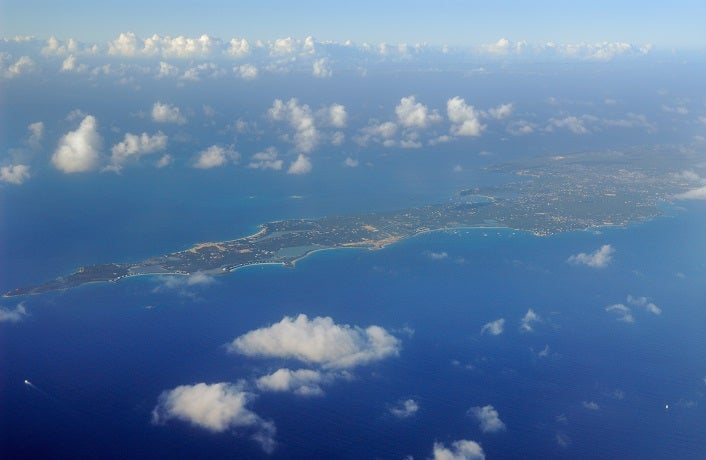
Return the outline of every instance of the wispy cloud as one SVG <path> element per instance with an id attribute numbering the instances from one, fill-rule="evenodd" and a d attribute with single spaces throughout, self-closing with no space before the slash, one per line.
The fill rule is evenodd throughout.
<path id="1" fill-rule="evenodd" d="M 503 333 L 505 321 L 502 317 L 501 319 L 486 323 L 481 329 L 481 334 L 499 335 Z"/>
<path id="2" fill-rule="evenodd" d="M 524 316 L 521 321 L 520 328 L 521 331 L 529 332 L 533 332 L 533 325 L 536 323 L 541 321 L 541 317 L 532 309 L 530 308 Z"/>
<path id="3" fill-rule="evenodd" d="M 600 406 L 596 403 L 593 401 L 583 401 L 582 404 L 583 407 L 589 410 L 596 411 L 600 409 Z"/>
<path id="4" fill-rule="evenodd" d="M 158 293 L 162 292 L 175 291 L 179 294 L 186 297 L 195 297 L 195 295 L 191 288 L 199 286 L 206 286 L 215 282 L 214 278 L 202 272 L 197 272 L 187 276 L 177 275 L 168 275 L 160 276 L 158 279 L 159 284 L 153 290 L 153 292 Z"/>
<path id="5" fill-rule="evenodd" d="M 654 315 L 661 315 L 662 309 L 652 302 L 647 297 L 641 296 L 636 297 L 628 294 L 626 301 L 627 305 L 621 303 L 615 304 L 605 307 L 605 311 L 613 313 L 617 316 L 619 321 L 630 323 L 635 323 L 635 318 L 631 307 L 636 307 Z"/>
<path id="6" fill-rule="evenodd" d="M 419 405 L 415 400 L 411 399 L 407 399 L 399 402 L 389 408 L 389 412 L 393 415 L 398 418 L 407 418 L 411 417 L 416 414 L 419 409 Z"/>
<path id="7" fill-rule="evenodd" d="M 631 296 L 633 295 L 627 295 L 627 301 L 630 305 L 643 308 L 647 311 L 655 315 L 660 315 L 662 312 L 661 308 L 652 302 L 646 297 L 642 296 L 636 297 Z"/>
<path id="8" fill-rule="evenodd" d="M 634 323 L 635 321 L 634 317 L 630 308 L 623 304 L 615 304 L 605 307 L 605 311 L 613 313 L 617 315 L 619 321 L 630 323 Z"/>
<path id="9" fill-rule="evenodd" d="M 427 251 L 425 254 L 431 259 L 434 260 L 443 260 L 448 258 L 449 257 L 448 253 L 444 251 L 440 252 Z"/>

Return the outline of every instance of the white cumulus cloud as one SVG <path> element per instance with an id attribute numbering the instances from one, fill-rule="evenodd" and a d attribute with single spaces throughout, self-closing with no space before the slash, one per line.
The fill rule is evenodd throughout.
<path id="1" fill-rule="evenodd" d="M 229 43 L 228 54 L 234 57 L 240 58 L 245 56 L 250 53 L 250 44 L 246 39 L 242 39 L 232 38 Z"/>
<path id="2" fill-rule="evenodd" d="M 510 103 L 506 104 L 502 104 L 497 107 L 488 110 L 488 115 L 492 118 L 499 120 L 509 117 L 512 113 L 514 108 L 513 109 L 513 104 Z"/>
<path id="3" fill-rule="evenodd" d="M 70 72 L 78 69 L 76 62 L 76 58 L 74 55 L 70 55 L 64 59 L 61 66 L 61 72 Z"/>
<path id="4" fill-rule="evenodd" d="M 279 392 L 292 392 L 298 395 L 305 396 L 318 396 L 323 395 L 323 391 L 320 385 L 327 380 L 327 376 L 318 371 L 305 369 L 293 371 L 286 368 L 282 368 L 271 374 L 258 378 L 256 382 L 256 387 L 262 391 Z"/>
<path id="5" fill-rule="evenodd" d="M 327 78 L 332 76 L 333 72 L 329 66 L 327 58 L 320 58 L 322 59 L 315 60 L 312 65 L 312 76 L 319 78 Z"/>
<path id="6" fill-rule="evenodd" d="M 157 152 L 166 148 L 168 136 L 159 131 L 151 136 L 144 132 L 138 136 L 130 133 L 125 134 L 123 141 L 113 146 L 111 150 L 112 153 L 111 160 L 112 165 L 118 168 L 127 161 L 131 157 L 139 158 L 139 156 Z"/>
<path id="7" fill-rule="evenodd" d="M 344 161 L 344 166 L 351 168 L 355 168 L 359 166 L 359 160 L 355 159 L 351 157 L 347 157 Z"/>
<path id="8" fill-rule="evenodd" d="M 275 428 L 272 423 L 264 420 L 247 407 L 255 396 L 243 390 L 242 385 L 236 385 L 228 383 L 217 383 L 213 384 L 199 383 L 194 385 L 183 385 L 164 392 L 160 395 L 158 403 L 152 413 L 152 421 L 156 424 L 163 424 L 171 419 L 175 419 L 187 422 L 195 426 L 215 432 L 222 432 L 230 428 L 251 428 L 254 432 L 252 438 L 258 441 L 266 452 L 271 453 L 275 446 Z"/>
<path id="9" fill-rule="evenodd" d="M 585 121 L 584 117 L 580 118 L 573 116 L 567 116 L 567 117 L 560 119 L 551 118 L 549 122 L 550 124 L 549 128 L 551 131 L 551 127 L 556 127 L 563 128 L 567 129 L 575 134 L 581 135 L 590 133 L 589 129 L 585 125 L 584 121 Z"/>
<path id="10" fill-rule="evenodd" d="M 452 443 L 451 447 L 447 448 L 443 443 L 434 443 L 433 452 L 433 460 L 485 460 L 485 455 L 481 445 L 474 441 L 470 440 L 459 440 Z"/>
<path id="11" fill-rule="evenodd" d="M 102 141 L 101 137 L 97 131 L 97 121 L 93 116 L 87 115 L 81 122 L 77 130 L 71 131 L 63 136 L 60 140 L 57 148 L 52 157 L 52 162 L 56 168 L 66 173 L 84 172 L 92 170 L 98 166 L 99 160 L 99 152 Z"/>
<path id="12" fill-rule="evenodd" d="M 364 146 L 370 141 L 381 143 L 386 146 L 391 146 L 395 144 L 393 139 L 397 132 L 398 128 L 396 123 L 388 121 L 389 122 L 377 123 L 374 122 L 360 130 L 360 135 L 355 138 L 356 141 L 359 145 Z"/>
<path id="13" fill-rule="evenodd" d="M 585 265 L 594 268 L 605 268 L 612 260 L 612 255 L 614 251 L 613 247 L 607 243 L 597 250 L 591 253 L 581 253 L 571 256 L 566 260 L 570 263 L 577 265 Z"/>
<path id="14" fill-rule="evenodd" d="M 4 166 L 0 168 L 0 181 L 15 185 L 20 185 L 30 178 L 30 167 L 27 165 L 21 164 L 12 165 Z"/>
<path id="15" fill-rule="evenodd" d="M 487 323 L 481 328 L 481 334 L 499 335 L 503 333 L 505 321 L 506 320 L 502 318 L 497 320 Z"/>
<path id="16" fill-rule="evenodd" d="M 164 103 L 158 101 L 154 103 L 151 113 L 152 120 L 159 123 L 165 123 L 186 124 L 186 118 L 181 113 L 180 109 L 176 106 Z"/>
<path id="17" fill-rule="evenodd" d="M 288 169 L 287 173 L 295 175 L 301 175 L 309 173 L 312 169 L 312 164 L 309 158 L 303 154 L 299 154 L 296 160 L 291 163 Z"/>
<path id="18" fill-rule="evenodd" d="M 273 147 L 269 147 L 264 151 L 255 153 L 251 158 L 248 168 L 257 169 L 262 169 L 281 170 L 283 166 L 283 160 L 279 159 L 277 149 Z"/>
<path id="19" fill-rule="evenodd" d="M 291 127 L 295 130 L 294 143 L 297 150 L 302 153 L 309 153 L 316 148 L 320 140 L 320 134 L 315 125 L 314 117 L 309 106 L 305 104 L 301 105 L 295 97 L 285 103 L 279 99 L 275 100 L 272 106 L 268 111 L 268 115 L 272 120 L 288 122 Z"/>
<path id="20" fill-rule="evenodd" d="M 30 146 L 34 148 L 38 148 L 43 138 L 44 132 L 44 123 L 40 121 L 29 124 L 27 129 L 29 133 L 28 142 Z"/>
<path id="21" fill-rule="evenodd" d="M 285 317 L 277 324 L 251 331 L 235 339 L 229 346 L 229 351 L 251 356 L 296 359 L 304 362 L 319 364 L 326 368 L 349 368 L 398 355 L 401 342 L 380 326 L 370 326 L 364 329 L 357 326 L 338 325 L 329 317 L 316 317 L 310 320 L 304 313 L 295 318 Z"/>
<path id="22" fill-rule="evenodd" d="M 461 136 L 468 136 L 473 137 L 480 136 L 485 126 L 480 123 L 478 114 L 475 110 L 473 106 L 468 105 L 463 98 L 457 97 L 447 100 L 447 115 L 452 124 L 450 131 L 452 135 Z"/>
<path id="23" fill-rule="evenodd" d="M 158 168 L 163 168 L 169 165 L 173 162 L 173 158 L 172 156 L 168 154 L 164 154 L 158 161 L 156 164 L 157 169 Z"/>
<path id="24" fill-rule="evenodd" d="M 26 309 L 24 303 L 20 303 L 13 309 L 9 309 L 0 307 L 0 323 L 7 322 L 18 322 L 22 320 L 27 314 Z"/>
<path id="25" fill-rule="evenodd" d="M 270 56 L 285 56 L 293 54 L 296 50 L 296 43 L 294 39 L 290 37 L 285 38 L 277 39 L 272 43 L 270 45 Z"/>
<path id="26" fill-rule="evenodd" d="M 109 43 L 108 54 L 110 55 L 129 56 L 133 56 L 138 53 L 138 38 L 133 32 L 129 32 L 127 33 L 121 33 L 117 39 Z"/>
<path id="27" fill-rule="evenodd" d="M 488 54 L 497 55 L 503 55 L 507 54 L 511 51 L 512 47 L 511 43 L 508 39 L 504 38 L 500 38 L 497 42 L 490 44 L 481 45 L 480 50 Z"/>
<path id="28" fill-rule="evenodd" d="M 175 66 L 163 61 L 159 62 L 159 70 L 157 76 L 157 78 L 175 77 L 179 75 L 179 69 Z"/>
<path id="29" fill-rule="evenodd" d="M 78 43 L 75 39 L 71 38 L 65 42 L 59 40 L 52 36 L 47 40 L 46 45 L 42 48 L 41 53 L 45 55 L 65 55 L 71 53 L 75 53 L 79 51 Z"/>
<path id="30" fill-rule="evenodd" d="M 404 127 L 409 128 L 424 128 L 431 124 L 441 120 L 441 116 L 435 111 L 430 111 L 426 106 L 421 103 L 417 102 L 415 96 L 410 96 L 401 98 L 400 103 L 396 106 L 395 111 L 399 124 Z"/>
<path id="31" fill-rule="evenodd" d="M 493 433 L 505 430 L 505 424 L 500 420 L 498 411 L 491 405 L 487 405 L 482 407 L 472 407 L 469 411 L 479 422 L 481 431 L 484 433 Z"/>
<path id="32" fill-rule="evenodd" d="M 201 151 L 197 154 L 197 158 L 193 166 L 198 169 L 209 169 L 225 165 L 229 160 L 236 162 L 240 157 L 239 153 L 233 150 L 232 146 L 225 147 L 217 145 L 213 145 Z"/>
<path id="33" fill-rule="evenodd" d="M 0 77 L 11 79 L 15 78 L 32 71 L 37 67 L 35 62 L 28 56 L 22 56 L 12 63 L 13 58 L 9 54 L 0 52 Z"/>
<path id="34" fill-rule="evenodd" d="M 328 124 L 336 128 L 343 128 L 346 126 L 348 117 L 345 106 L 341 104 L 334 103 L 330 106 L 324 110 Z"/>
<path id="35" fill-rule="evenodd" d="M 245 64 L 240 66 L 234 67 L 234 72 L 238 75 L 245 80 L 255 80 L 258 76 L 258 68 L 251 64 Z"/>
<path id="36" fill-rule="evenodd" d="M 506 130 L 511 134 L 515 136 L 527 135 L 534 132 L 535 126 L 531 123 L 527 121 L 523 120 L 519 120 L 508 124 Z"/>

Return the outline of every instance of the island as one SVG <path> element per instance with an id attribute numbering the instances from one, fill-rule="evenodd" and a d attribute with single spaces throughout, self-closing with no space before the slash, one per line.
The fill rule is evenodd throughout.
<path id="1" fill-rule="evenodd" d="M 5 297 L 32 295 L 67 289 L 94 282 L 115 282 L 128 277 L 142 275 L 175 274 L 188 275 L 201 272 L 210 275 L 229 273 L 246 266 L 277 263 L 292 268 L 296 261 L 318 250 L 341 248 L 365 248 L 374 250 L 426 232 L 455 228 L 504 227 L 525 231 L 541 236 L 605 226 L 621 226 L 651 218 L 662 213 L 662 206 L 687 191 L 703 186 L 698 170 L 704 168 L 705 153 L 689 146 L 658 146 L 626 149 L 622 151 L 584 152 L 502 164 L 488 168 L 488 173 L 498 174 L 498 185 L 462 189 L 445 203 L 425 205 L 402 210 L 322 217 L 317 219 L 295 219 L 264 223 L 256 234 L 228 241 L 199 243 L 186 250 L 156 256 L 137 263 L 104 263 L 81 267 L 75 272 L 35 286 L 20 287 L 5 293 Z"/>

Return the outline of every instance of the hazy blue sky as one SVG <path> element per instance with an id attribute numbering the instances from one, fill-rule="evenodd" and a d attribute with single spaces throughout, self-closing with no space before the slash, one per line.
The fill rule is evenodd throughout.
<path id="1" fill-rule="evenodd" d="M 31 35 L 41 38 L 52 36 L 90 41 L 112 40 L 121 32 L 133 31 L 140 37 L 154 34 L 195 36 L 204 33 L 221 38 L 240 37 L 269 40 L 286 36 L 301 37 L 312 35 L 319 40 L 385 42 L 428 42 L 432 44 L 469 45 L 494 41 L 501 37 L 538 43 L 552 40 L 565 43 L 612 41 L 653 44 L 662 47 L 703 48 L 706 44 L 706 3 L 702 0 L 679 0 L 667 2 L 624 0 L 610 1 L 572 2 L 549 0 L 503 2 L 446 0 L 438 1 L 363 1 L 351 2 L 304 0 L 296 2 L 273 0 L 253 2 L 208 0 L 197 2 L 180 0 L 164 1 L 125 0 L 118 2 L 97 2 L 93 0 L 72 0 L 65 2 L 38 0 L 0 0 L 0 36 Z"/>

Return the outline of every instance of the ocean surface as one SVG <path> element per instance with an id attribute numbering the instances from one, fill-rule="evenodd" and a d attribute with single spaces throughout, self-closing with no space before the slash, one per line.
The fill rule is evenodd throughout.
<path id="1" fill-rule="evenodd" d="M 146 276 L 21 299 L 0 299 L 0 306 L 11 310 L 21 301 L 28 313 L 20 323 L 0 323 L 0 450 L 10 458 L 390 458 L 429 458 L 435 441 L 449 445 L 459 438 L 480 442 L 488 458 L 706 458 L 706 329 L 706 204 L 688 203 L 665 216 L 631 226 L 542 237 L 506 229 L 467 229 L 429 233 L 376 251 L 351 249 L 318 252 L 297 263 L 294 269 L 271 265 L 244 268 L 205 285 L 168 284 L 163 277 Z M 232 238 L 253 232 L 258 222 L 301 215 L 352 212 L 360 205 L 361 196 L 330 202 L 303 189 L 299 198 L 270 184 L 252 197 L 240 196 L 235 214 L 226 212 L 226 199 L 207 200 L 208 186 L 175 192 L 174 208 L 156 209 L 149 204 L 168 187 L 149 190 L 147 175 L 120 205 L 102 209 L 97 202 L 117 202 L 108 183 L 89 197 L 63 184 L 61 202 L 28 183 L 20 192 L 46 201 L 41 209 L 4 204 L 2 289 L 53 278 L 86 263 L 133 260 L 180 249 L 199 241 Z M 383 327 L 402 341 L 400 355 L 352 369 L 350 378 L 323 385 L 324 396 L 303 397 L 289 393 L 260 393 L 249 407 L 262 418 L 275 423 L 277 448 L 266 455 L 245 429 L 213 433 L 174 419 L 155 426 L 150 416 L 162 391 L 186 384 L 247 381 L 281 367 L 299 368 L 287 360 L 266 361 L 228 353 L 223 345 L 246 332 L 301 314 L 331 317 L 337 324 Z M 568 263 L 570 255 L 591 252 L 608 243 L 615 249 L 612 262 L 602 270 Z M 661 309 L 660 315 L 632 305 L 633 322 L 627 322 L 605 307 L 627 303 L 627 296 L 648 298 Z M 492 404 L 506 429 L 485 433 L 468 410 Z M 410 398 L 418 404 L 418 412 L 407 418 L 393 417 L 390 408 Z M 391 188 L 388 201 L 376 205 L 393 208 L 413 199 Z M 484 324 L 505 318 L 502 335 L 481 334 Z M 449 190 L 421 190 L 423 200 L 442 200 Z M 520 323 L 530 308 L 539 317 L 527 332 Z"/>
<path id="2" fill-rule="evenodd" d="M 478 441 L 488 458 L 653 459 L 706 457 L 706 202 L 678 202 L 665 216 L 621 227 L 540 237 L 508 229 L 461 229 L 428 233 L 376 251 L 353 249 L 316 252 L 291 269 L 273 265 L 249 267 L 198 285 L 182 277 L 144 276 L 25 298 L 0 298 L 1 313 L 15 312 L 21 321 L 0 321 L 0 458 L 119 458 L 430 459 L 435 442 L 449 446 L 459 439 Z M 702 125 L 663 110 L 689 96 L 695 118 L 704 80 L 703 64 L 658 65 L 636 62 L 625 64 L 506 66 L 500 63 L 474 73 L 475 63 L 465 63 L 458 72 L 372 70 L 363 78 L 355 72 L 315 82 L 307 74 L 264 75 L 253 82 L 211 79 L 196 87 L 146 77 L 136 86 L 78 80 L 64 73 L 3 82 L 0 140 L 8 165 L 14 149 L 24 150 L 32 177 L 20 186 L 3 183 L 0 189 L 0 291 L 41 283 L 93 263 L 135 262 L 209 241 L 229 240 L 257 232 L 258 224 L 275 220 L 398 209 L 445 202 L 460 190 L 506 180 L 483 171 L 486 166 L 526 158 L 639 145 L 684 144 L 704 135 Z M 280 368 L 312 368 L 293 360 L 253 358 L 227 352 L 225 345 L 244 334 L 301 314 L 331 318 L 338 325 L 380 326 L 400 340 L 399 354 L 352 368 L 346 377 L 322 384 L 323 396 L 257 392 L 251 382 Z M 489 118 L 483 136 L 430 146 L 431 133 L 420 149 L 385 148 L 379 144 L 358 145 L 352 138 L 372 122 L 395 120 L 395 105 L 410 95 L 442 114 L 450 97 L 461 96 L 481 111 L 512 101 L 516 119 L 530 121 L 535 133 L 516 137 Z M 184 385 L 245 382 L 256 396 L 247 408 L 276 427 L 274 452 L 266 454 L 246 427 L 211 432 L 177 419 L 151 423 L 162 392 Z M 164 169 L 153 168 L 158 156 L 144 158 L 117 173 L 61 174 L 49 161 L 61 137 L 78 126 L 66 116 L 78 109 L 97 118 L 105 155 L 127 133 L 166 131 L 174 164 Z M 343 146 L 319 145 L 311 174 L 293 176 L 281 171 L 257 171 L 246 166 L 252 154 L 276 145 L 286 166 L 294 157 L 290 127 L 266 119 L 274 100 L 295 98 L 315 111 L 336 102 L 345 105 L 350 117 Z M 195 154 L 209 145 L 233 145 L 242 155 L 241 162 L 205 171 L 192 168 Z M 147 114 L 157 100 L 179 105 L 191 121 L 186 125 L 154 125 Z M 571 263 L 570 256 L 594 253 L 606 244 L 614 250 L 611 262 L 601 269 Z M 551 128 L 550 121 L 572 115 L 593 124 L 594 136 Z M 493 406 L 505 429 L 484 432 L 471 408 Z M 27 149 L 27 125 L 41 120 L 47 124 L 41 150 Z M 654 129 L 622 126 L 627 115 L 644 113 Z M 231 124 L 242 118 L 255 126 L 249 136 L 235 134 Z M 405 418 L 394 415 L 394 410 L 410 399 L 418 409 Z M 501 334 L 482 333 L 484 325 L 503 319 Z M 428 128 L 436 136 L 450 132 L 446 122 Z M 214 120 L 200 115 L 206 104 L 218 112 Z M 360 161 L 356 169 L 341 166 L 347 156 Z"/>

